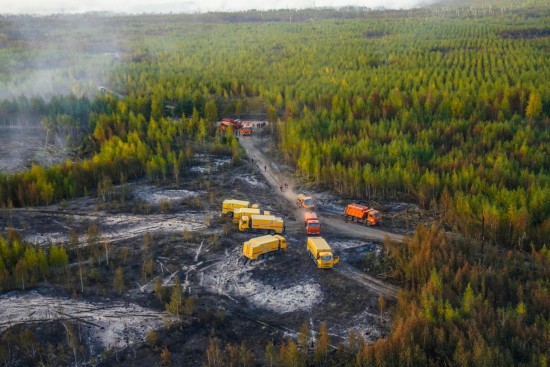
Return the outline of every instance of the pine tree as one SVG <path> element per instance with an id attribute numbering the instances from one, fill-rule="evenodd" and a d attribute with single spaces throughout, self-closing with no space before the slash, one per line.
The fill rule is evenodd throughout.
<path id="1" fill-rule="evenodd" d="M 306 322 L 304 322 L 301 327 L 298 336 L 298 345 L 305 354 L 307 355 L 310 333 L 309 324 Z"/>
<path id="2" fill-rule="evenodd" d="M 316 363 L 323 366 L 326 362 L 326 358 L 330 347 L 327 327 L 325 322 L 322 322 L 320 326 L 319 333 L 316 342 L 314 353 L 314 358 Z"/>
<path id="3" fill-rule="evenodd" d="M 525 113 L 526 117 L 530 119 L 534 120 L 538 118 L 542 112 L 542 101 L 540 96 L 538 92 L 534 91 L 530 93 L 528 102 Z"/>
<path id="4" fill-rule="evenodd" d="M 159 301 L 162 305 L 164 298 L 164 290 L 162 286 L 162 282 L 160 278 L 158 277 L 156 277 L 154 281 L 153 290 Z"/>
<path id="5" fill-rule="evenodd" d="M 178 275 L 175 278 L 175 283 L 172 289 L 170 303 L 166 304 L 166 310 L 171 313 L 179 317 L 180 313 L 182 309 L 182 303 L 183 299 L 181 285 Z"/>

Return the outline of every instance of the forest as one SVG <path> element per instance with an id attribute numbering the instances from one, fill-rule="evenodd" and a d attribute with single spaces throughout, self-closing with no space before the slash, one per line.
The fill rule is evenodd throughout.
<path id="1" fill-rule="evenodd" d="M 344 346 L 311 350 L 303 343 L 267 347 L 265 365 L 488 365 L 547 366 L 550 347 L 550 251 L 550 66 L 550 6 L 526 0 L 515 6 L 496 0 L 491 6 L 447 4 L 407 11 L 354 9 L 252 12 L 230 14 L 121 16 L 117 15 L 27 17 L 3 17 L 0 27 L 0 85 L 16 92 L 0 101 L 0 125 L 34 125 L 71 136 L 80 157 L 51 167 L 33 166 L 26 171 L 0 174 L 0 206 L 5 209 L 48 204 L 80 196 L 143 176 L 153 182 L 179 181 L 195 152 L 230 155 L 237 164 L 243 155 L 233 134 L 221 134 L 214 123 L 221 118 L 262 115 L 276 126 L 276 137 L 282 160 L 293 167 L 304 184 L 327 189 L 353 200 L 401 200 L 415 203 L 438 218 L 432 227 L 419 227 L 407 245 L 386 242 L 387 269 L 403 288 L 394 312 L 392 335 L 369 346 L 352 334 Z M 0 282 L 6 290 L 58 273 L 66 264 L 66 253 L 56 247 L 38 253 L 9 234 L 0 240 Z M 213 340 L 207 351 L 209 366 L 232 364 L 219 341 Z M 46 70 L 51 82 L 42 89 L 32 79 Z M 100 84 L 117 93 L 98 93 Z M 461 236 L 448 237 L 445 229 Z"/>

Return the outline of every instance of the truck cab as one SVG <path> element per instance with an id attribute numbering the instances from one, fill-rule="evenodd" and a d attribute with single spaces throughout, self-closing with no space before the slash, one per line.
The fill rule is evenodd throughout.
<path id="1" fill-rule="evenodd" d="M 320 222 L 315 212 L 311 211 L 307 211 L 309 212 L 304 213 L 304 222 L 305 224 L 306 234 L 311 235 L 319 235 L 320 233 Z"/>
<path id="2" fill-rule="evenodd" d="M 252 129 L 251 125 L 247 124 L 245 126 L 244 124 L 240 130 L 242 136 L 248 136 L 252 135 Z"/>
<path id="3" fill-rule="evenodd" d="M 377 225 L 379 224 L 381 220 L 381 216 L 379 211 L 372 209 L 367 212 L 368 214 L 366 220 L 367 225 L 372 226 Z"/>
<path id="4" fill-rule="evenodd" d="M 333 252 L 320 252 L 317 260 L 318 268 L 331 268 L 336 264 L 339 262 L 339 257 L 335 257 L 332 253 Z"/>
<path id="5" fill-rule="evenodd" d="M 297 196 L 296 203 L 299 206 L 297 207 L 302 207 L 308 209 L 312 209 L 314 208 L 314 204 L 313 200 L 310 196 L 302 195 L 304 194 L 300 194 Z"/>
<path id="6" fill-rule="evenodd" d="M 322 269 L 333 268 L 339 261 L 339 257 L 333 255 L 332 250 L 326 241 L 321 237 L 308 237 L 307 242 L 306 248 L 310 256 L 316 264 L 318 268 Z"/>
<path id="7" fill-rule="evenodd" d="M 247 215 L 243 215 L 240 220 L 239 223 L 239 231 L 244 232 L 248 231 L 250 228 L 250 217 Z"/>

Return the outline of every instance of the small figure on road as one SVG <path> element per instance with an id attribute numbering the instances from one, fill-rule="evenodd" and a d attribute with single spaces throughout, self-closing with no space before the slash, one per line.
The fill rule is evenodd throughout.
<path id="1" fill-rule="evenodd" d="M 266 165 L 264 165 L 264 171 L 266 171 L 267 167 L 266 169 Z"/>
<path id="2" fill-rule="evenodd" d="M 280 191 L 282 192 L 283 191 L 283 187 L 281 184 L 280 186 Z"/>
<path id="3" fill-rule="evenodd" d="M 286 182 L 284 184 L 286 190 L 288 188 L 288 184 Z"/>

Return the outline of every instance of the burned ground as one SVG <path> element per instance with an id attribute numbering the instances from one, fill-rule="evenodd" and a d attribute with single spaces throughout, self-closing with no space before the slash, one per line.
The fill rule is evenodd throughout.
<path id="1" fill-rule="evenodd" d="M 307 323 L 314 332 L 322 322 L 326 322 L 333 345 L 344 342 L 352 329 L 371 342 L 388 333 L 390 326 L 388 310 L 380 312 L 378 304 L 381 294 L 391 305 L 396 286 L 383 283 L 362 272 L 368 254 L 380 255 L 383 236 L 393 233 L 344 222 L 337 215 L 339 205 L 330 205 L 330 194 L 319 194 L 323 225 L 334 220 L 333 225 L 324 227 L 323 235 L 343 261 L 333 270 L 318 270 L 305 251 L 306 235 L 300 220 L 302 213 L 291 201 L 297 184 L 292 182 L 289 169 L 272 161 L 262 172 L 258 155 L 236 165 L 226 158 L 202 156 L 179 184 L 156 185 L 143 181 L 133 182 L 125 188 L 129 194 L 124 202 L 103 202 L 92 196 L 40 208 L 2 210 L 0 228 L 14 227 L 27 240 L 39 246 L 69 241 L 71 229 L 78 234 L 80 246 L 88 246 L 87 231 L 93 222 L 99 230 L 100 241 L 111 251 L 111 264 L 97 267 L 88 262 L 92 274 L 84 278 L 84 293 L 80 289 L 77 273 L 78 265 L 72 256 L 71 277 L 62 286 L 39 285 L 32 291 L 19 292 L 17 297 L 30 297 L 36 304 L 41 297 L 50 303 L 94 302 L 86 314 L 68 317 L 72 322 L 96 324 L 104 316 L 99 310 L 118 306 L 121 317 L 130 317 L 125 324 L 135 323 L 130 341 L 125 344 L 87 338 L 81 346 L 89 352 L 87 358 L 101 365 L 128 365 L 158 363 L 161 349 L 166 346 L 174 362 L 198 366 L 205 361 L 205 351 L 210 340 L 217 337 L 224 345 L 244 343 L 260 359 L 269 340 L 279 344 L 289 337 L 295 338 L 302 324 Z M 221 203 L 225 198 L 244 199 L 260 204 L 261 208 L 284 218 L 288 245 L 286 253 L 273 255 L 261 260 L 246 263 L 241 256 L 242 243 L 252 235 L 240 233 L 228 219 L 220 216 Z M 193 300 L 193 311 L 176 322 L 165 310 L 176 275 L 180 279 L 185 297 Z M 144 279 L 141 274 L 144 236 L 148 233 L 152 236 L 151 256 L 154 261 L 154 276 L 160 278 L 165 291 L 161 302 L 153 291 L 153 278 Z M 13 318 L 4 321 L 3 333 L 35 320 L 23 304 L 9 301 L 14 294 L 0 295 L 0 300 L 15 307 Z M 113 273 L 116 266 L 123 269 L 126 290 L 119 296 L 112 288 Z M 144 342 L 149 330 L 157 330 L 159 340 L 153 345 Z M 99 325 L 90 327 L 90 335 L 103 335 L 109 330 Z M 284 193 L 274 189 L 280 179 L 290 184 Z M 50 319 L 44 321 L 43 328 L 60 317 L 49 314 Z M 118 329 L 111 334 L 121 337 L 125 332 Z M 400 232 L 389 223 L 384 228 Z"/>
<path id="2" fill-rule="evenodd" d="M 39 126 L 0 126 L 0 171 L 13 172 L 18 172 L 30 167 L 33 164 L 44 166 L 49 166 L 53 164 L 60 163 L 67 159 L 70 155 L 67 142 L 62 136 L 47 132 Z"/>

